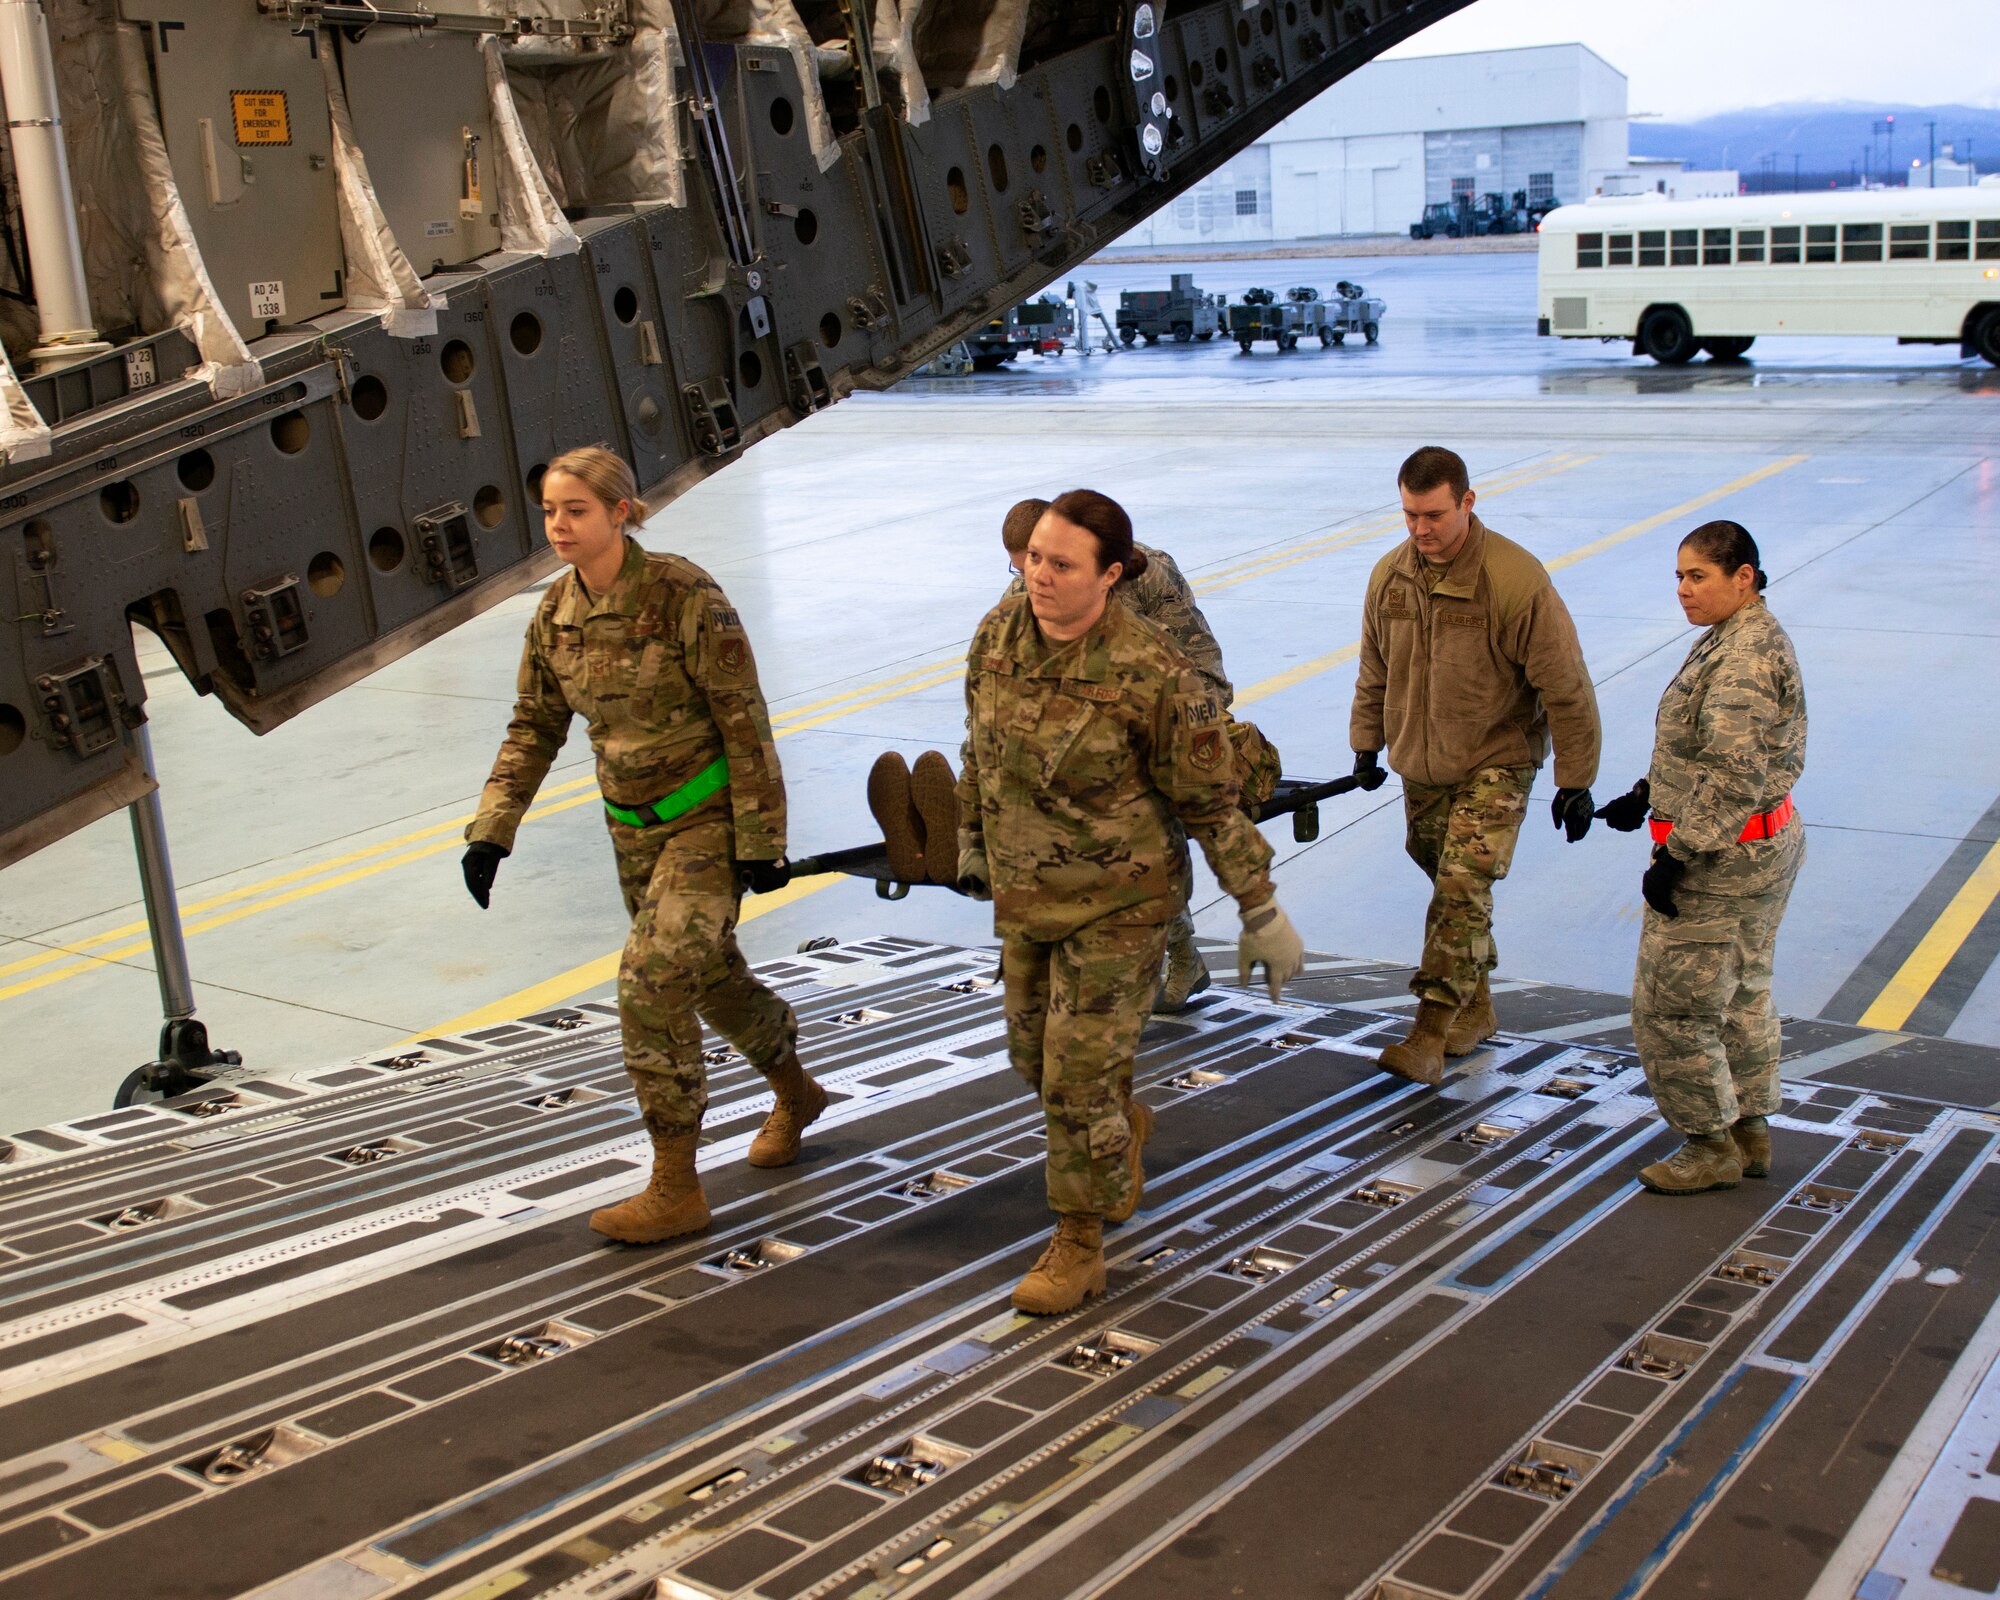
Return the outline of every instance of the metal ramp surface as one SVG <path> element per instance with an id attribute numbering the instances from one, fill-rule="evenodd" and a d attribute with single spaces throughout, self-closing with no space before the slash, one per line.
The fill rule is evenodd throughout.
<path id="1" fill-rule="evenodd" d="M 794 1169 L 758 1173 L 740 1158 L 769 1101 L 745 1063 L 717 1050 L 704 1170 L 716 1221 L 701 1238 L 630 1250 L 590 1235 L 583 1213 L 633 1186 L 642 1162 L 610 1008 L 590 1004 L 295 1077 L 243 1074 L 191 1096 L 13 1136 L 0 1151 L 0 1600 L 262 1594 L 293 1599 L 992 1596 L 1739 1596 L 1903 1600 L 2000 1588 L 2000 1119 L 1979 1108 L 1801 1080 L 1789 1085 L 1772 1179 L 1690 1201 L 1645 1196 L 1629 1174 L 1670 1145 L 1630 1053 L 1592 1041 L 1506 1036 L 1428 1092 L 1372 1068 L 1389 1011 L 1226 990 L 1148 1032 L 1139 1088 L 1160 1114 L 1141 1214 L 1109 1235 L 1110 1292 L 1064 1319 L 1015 1317 L 1005 1295 L 1046 1232 L 1038 1113 L 1006 1066 L 990 953 L 885 938 L 763 968 L 800 1011 L 808 1060 L 838 1095 Z"/>

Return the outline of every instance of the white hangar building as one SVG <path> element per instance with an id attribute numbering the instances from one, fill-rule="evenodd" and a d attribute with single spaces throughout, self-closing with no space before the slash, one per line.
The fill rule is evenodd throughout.
<path id="1" fill-rule="evenodd" d="M 1451 199 L 1455 193 L 1527 192 L 1570 202 L 1600 191 L 1609 175 L 1625 173 L 1629 161 L 1626 76 L 1580 43 L 1372 61 L 1288 119 L 1120 241 L 1126 245 L 1272 241 L 1404 232 L 1428 204 Z"/>

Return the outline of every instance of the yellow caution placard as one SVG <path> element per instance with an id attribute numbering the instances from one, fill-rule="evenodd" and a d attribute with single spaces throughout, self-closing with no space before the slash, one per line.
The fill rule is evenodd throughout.
<path id="1" fill-rule="evenodd" d="M 272 90 L 230 91 L 235 142 L 239 147 L 286 146 L 292 142 L 286 92 Z"/>

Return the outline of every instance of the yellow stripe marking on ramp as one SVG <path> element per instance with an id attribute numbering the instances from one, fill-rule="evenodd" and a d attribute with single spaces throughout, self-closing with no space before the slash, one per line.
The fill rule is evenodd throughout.
<path id="1" fill-rule="evenodd" d="M 396 1049 L 429 1037 L 463 1033 L 507 1022 L 561 1005 L 576 996 L 615 980 L 623 950 L 603 955 L 406 1039 Z M 795 903 L 834 884 L 841 874 L 824 874 L 796 881 L 773 893 L 756 896 L 743 906 L 738 925 Z"/>
<path id="2" fill-rule="evenodd" d="M 1901 1030 L 2000 894 L 2000 842 L 1996 842 L 1930 927 L 1928 932 L 1858 1020 L 1861 1027 Z"/>

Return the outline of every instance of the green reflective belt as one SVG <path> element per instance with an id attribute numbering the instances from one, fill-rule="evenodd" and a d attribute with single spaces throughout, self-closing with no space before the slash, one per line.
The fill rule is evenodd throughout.
<path id="1" fill-rule="evenodd" d="M 727 786 L 730 777 L 727 758 L 722 756 L 668 796 L 635 809 L 626 808 L 604 799 L 605 809 L 614 819 L 628 826 L 641 828 L 674 820 L 684 815 Z"/>

